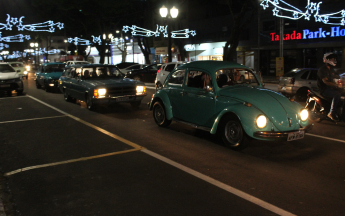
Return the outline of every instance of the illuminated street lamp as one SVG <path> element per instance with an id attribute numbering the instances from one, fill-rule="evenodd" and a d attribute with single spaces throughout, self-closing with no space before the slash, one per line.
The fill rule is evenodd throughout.
<path id="1" fill-rule="evenodd" d="M 170 62 L 172 61 L 171 44 L 171 40 L 170 23 L 170 18 L 176 18 L 178 15 L 178 10 L 174 5 L 170 10 L 170 16 L 168 16 L 168 9 L 163 5 L 160 9 L 160 13 L 161 17 L 169 19 L 168 20 L 168 25 L 167 29 L 168 35 L 168 62 Z"/>
<path id="2" fill-rule="evenodd" d="M 36 56 L 38 56 L 38 43 L 30 43 L 30 47 L 34 48 L 35 46 L 35 67 L 37 70 L 37 58 L 40 58 Z"/>

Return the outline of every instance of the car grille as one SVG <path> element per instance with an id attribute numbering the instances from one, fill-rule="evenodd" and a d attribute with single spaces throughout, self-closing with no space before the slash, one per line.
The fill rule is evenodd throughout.
<path id="1" fill-rule="evenodd" d="M 113 97 L 129 95 L 136 95 L 136 86 L 131 86 L 129 87 L 124 87 L 108 88 L 107 90 L 109 97 Z"/>

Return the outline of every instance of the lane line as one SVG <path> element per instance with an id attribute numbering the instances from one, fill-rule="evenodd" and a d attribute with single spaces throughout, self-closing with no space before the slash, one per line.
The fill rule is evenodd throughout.
<path id="1" fill-rule="evenodd" d="M 307 133 L 305 134 L 311 136 L 325 139 L 338 142 L 345 143 L 345 140 L 336 139 L 334 138 L 326 137 L 318 135 Z"/>
<path id="2" fill-rule="evenodd" d="M 44 102 L 36 98 L 29 95 L 26 95 L 29 97 L 34 100 L 38 101 L 38 102 L 47 106 L 73 119 L 90 127 L 113 138 L 118 140 L 136 149 L 142 149 L 143 147 L 132 142 L 117 135 L 107 131 L 97 126 L 83 120 L 79 118 L 69 114 L 59 109 Z"/>
<path id="3" fill-rule="evenodd" d="M 217 180 L 203 174 L 185 166 L 158 154 L 146 149 L 141 150 L 141 151 L 151 156 L 164 162 L 181 170 L 202 180 L 220 188 L 239 197 L 259 206 L 279 215 L 286 216 L 295 216 L 295 215 L 280 208 L 248 194 L 235 188 L 225 184 Z"/>
<path id="4" fill-rule="evenodd" d="M 45 117 L 39 118 L 26 119 L 18 120 L 6 121 L 0 122 L 0 124 L 9 123 L 20 122 L 27 121 L 40 120 L 45 119 L 56 118 L 63 117 L 67 117 L 67 115 L 62 115 L 60 116 Z"/>
<path id="5" fill-rule="evenodd" d="M 5 173 L 4 176 L 9 176 L 22 172 L 30 170 L 48 167 L 60 165 L 65 164 L 73 163 L 83 161 L 100 158 L 105 157 L 107 157 L 115 155 L 127 153 L 131 152 L 138 151 L 142 150 L 142 148 L 138 149 L 133 149 L 116 152 L 109 153 L 98 155 L 86 157 L 79 158 L 77 159 L 73 159 L 57 162 L 45 164 L 38 165 L 22 168 L 9 172 Z"/>

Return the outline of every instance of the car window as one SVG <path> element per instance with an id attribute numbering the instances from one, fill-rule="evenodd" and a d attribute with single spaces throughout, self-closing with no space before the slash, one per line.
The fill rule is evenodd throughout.
<path id="1" fill-rule="evenodd" d="M 207 87 L 212 87 L 212 83 L 211 76 L 208 74 L 204 72 L 198 71 L 189 71 L 188 76 L 187 85 L 188 87 L 197 88 L 202 88 L 202 89 Z"/>
<path id="2" fill-rule="evenodd" d="M 252 71 L 248 69 L 238 68 L 240 69 L 234 68 L 230 68 L 232 69 L 223 69 L 216 71 L 216 79 L 218 87 L 221 88 L 229 86 L 247 84 L 245 85 L 257 86 L 260 84 L 259 83 Z"/>
<path id="3" fill-rule="evenodd" d="M 174 85 L 182 85 L 184 81 L 185 74 L 185 70 L 178 70 L 174 72 L 173 72 L 169 78 L 168 83 Z"/>
<path id="4" fill-rule="evenodd" d="M 116 67 L 108 67 L 104 66 L 106 67 L 85 68 L 84 67 L 81 73 L 82 79 L 97 79 L 101 78 L 102 79 L 117 78 L 121 78 L 125 75 L 119 71 Z"/>
<path id="5" fill-rule="evenodd" d="M 13 69 L 10 65 L 4 64 L 0 64 L 0 72 L 2 73 L 11 72 L 15 72 L 14 67 Z"/>
<path id="6" fill-rule="evenodd" d="M 309 74 L 309 70 L 306 71 L 302 73 L 304 74 L 301 75 L 301 79 L 307 79 L 307 78 Z"/>
<path id="7" fill-rule="evenodd" d="M 308 80 L 317 80 L 317 70 L 311 70 L 310 72 L 310 76 L 309 74 Z"/>
<path id="8" fill-rule="evenodd" d="M 170 72 L 175 68 L 175 64 L 170 64 L 166 66 L 164 70 Z"/>
<path id="9" fill-rule="evenodd" d="M 61 72 L 64 70 L 65 66 L 66 65 L 60 64 L 56 64 L 52 65 L 46 65 L 44 68 L 44 72 L 46 73 Z"/>

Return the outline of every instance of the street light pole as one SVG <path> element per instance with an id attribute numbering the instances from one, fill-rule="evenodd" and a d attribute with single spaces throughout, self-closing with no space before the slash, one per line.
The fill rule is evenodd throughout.
<path id="1" fill-rule="evenodd" d="M 167 30 L 168 36 L 168 62 L 172 62 L 172 58 L 171 43 L 171 28 L 170 24 L 171 24 L 170 18 L 176 18 L 178 15 L 178 9 L 174 6 L 170 9 L 170 13 L 168 17 L 168 9 L 163 5 L 161 9 L 160 7 L 160 14 L 163 18 L 167 18 L 168 22 Z"/>

